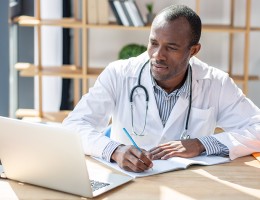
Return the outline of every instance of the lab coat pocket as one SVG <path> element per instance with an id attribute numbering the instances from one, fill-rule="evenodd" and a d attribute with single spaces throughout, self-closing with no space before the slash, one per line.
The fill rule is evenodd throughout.
<path id="1" fill-rule="evenodd" d="M 213 134 L 215 129 L 216 121 L 214 115 L 214 111 L 215 111 L 214 107 L 211 107 L 207 109 L 201 109 L 193 107 L 191 109 L 190 119 L 188 133 L 192 138 L 194 138 L 209 135 Z"/>

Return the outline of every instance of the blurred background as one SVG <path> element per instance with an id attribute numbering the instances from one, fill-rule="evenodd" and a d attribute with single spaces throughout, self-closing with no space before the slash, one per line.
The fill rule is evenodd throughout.
<path id="1" fill-rule="evenodd" d="M 260 14 L 257 9 L 260 5 L 260 1 L 254 0 L 136 0 L 136 5 L 139 10 L 144 24 L 140 27 L 120 25 L 109 1 L 105 0 L 100 0 L 102 7 L 93 7 L 92 0 L 41 0 L 6 0 L 0 2 L 0 104 L 0 115 L 21 118 L 25 117 L 48 121 L 61 121 L 74 106 L 82 95 L 93 85 L 98 74 L 111 62 L 119 58 L 119 53 L 123 47 L 129 44 L 135 44 L 147 46 L 149 33 L 149 22 L 147 18 L 148 11 L 147 4 L 152 4 L 152 13 L 156 14 L 165 7 L 172 4 L 186 4 L 200 14 L 203 25 L 203 31 L 201 40 L 202 48 L 198 56 L 202 60 L 210 65 L 230 73 L 238 85 L 255 104 L 260 107 L 259 77 L 260 73 L 260 56 L 258 50 L 260 43 Z M 70 64 L 71 69 L 65 72 L 60 71 L 56 72 L 56 68 L 42 76 L 41 72 L 42 68 L 56 66 L 63 67 Z M 92 77 L 90 69 L 99 69 Z M 101 19 L 94 20 L 93 16 L 99 18 L 95 14 L 101 15 Z M 59 117 L 53 113 L 60 113 Z M 69 20 L 62 21 L 65 17 Z M 33 70 L 28 68 L 34 66 Z M 91 12 L 88 8 L 92 8 Z"/>

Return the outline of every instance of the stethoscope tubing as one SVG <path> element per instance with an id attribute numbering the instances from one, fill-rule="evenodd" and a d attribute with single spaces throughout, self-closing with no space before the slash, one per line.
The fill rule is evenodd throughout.
<path id="1" fill-rule="evenodd" d="M 142 85 L 141 84 L 141 77 L 144 69 L 146 65 L 150 60 L 147 60 L 143 65 L 141 68 L 138 78 L 138 84 L 132 88 L 129 99 L 131 107 L 131 114 L 132 128 L 132 132 L 136 135 L 143 136 L 144 134 L 143 135 L 146 125 L 147 112 L 148 108 L 149 96 L 147 89 Z M 134 129 L 133 118 L 133 100 L 134 92 L 139 88 L 141 88 L 145 93 L 146 105 L 145 124 L 141 133 L 139 134 L 136 133 Z M 185 124 L 185 128 L 180 138 L 181 140 L 190 138 L 190 135 L 187 135 L 191 110 L 192 98 L 192 69 L 190 65 L 189 64 L 190 70 L 190 86 L 189 103 L 188 110 L 186 119 Z"/>

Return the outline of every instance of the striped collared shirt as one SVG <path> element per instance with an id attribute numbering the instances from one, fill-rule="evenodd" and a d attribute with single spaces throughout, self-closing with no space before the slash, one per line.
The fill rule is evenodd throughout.
<path id="1" fill-rule="evenodd" d="M 189 66 L 188 69 L 188 73 L 186 77 L 186 79 L 184 83 L 180 88 L 173 91 L 169 94 L 163 89 L 159 86 L 157 84 L 151 74 L 152 84 L 154 88 L 154 93 L 159 113 L 163 125 L 164 127 L 166 123 L 172 110 L 178 99 L 180 95 L 184 94 L 186 98 L 188 98 L 190 93 L 191 78 L 191 71 Z"/>

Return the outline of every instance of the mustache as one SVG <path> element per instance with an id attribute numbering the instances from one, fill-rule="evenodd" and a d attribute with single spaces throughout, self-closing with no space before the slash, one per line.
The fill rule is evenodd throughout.
<path id="1" fill-rule="evenodd" d="M 151 61 L 151 64 L 154 65 L 162 65 L 167 67 L 167 63 L 166 65 L 165 61 L 159 60 L 158 60 Z"/>

